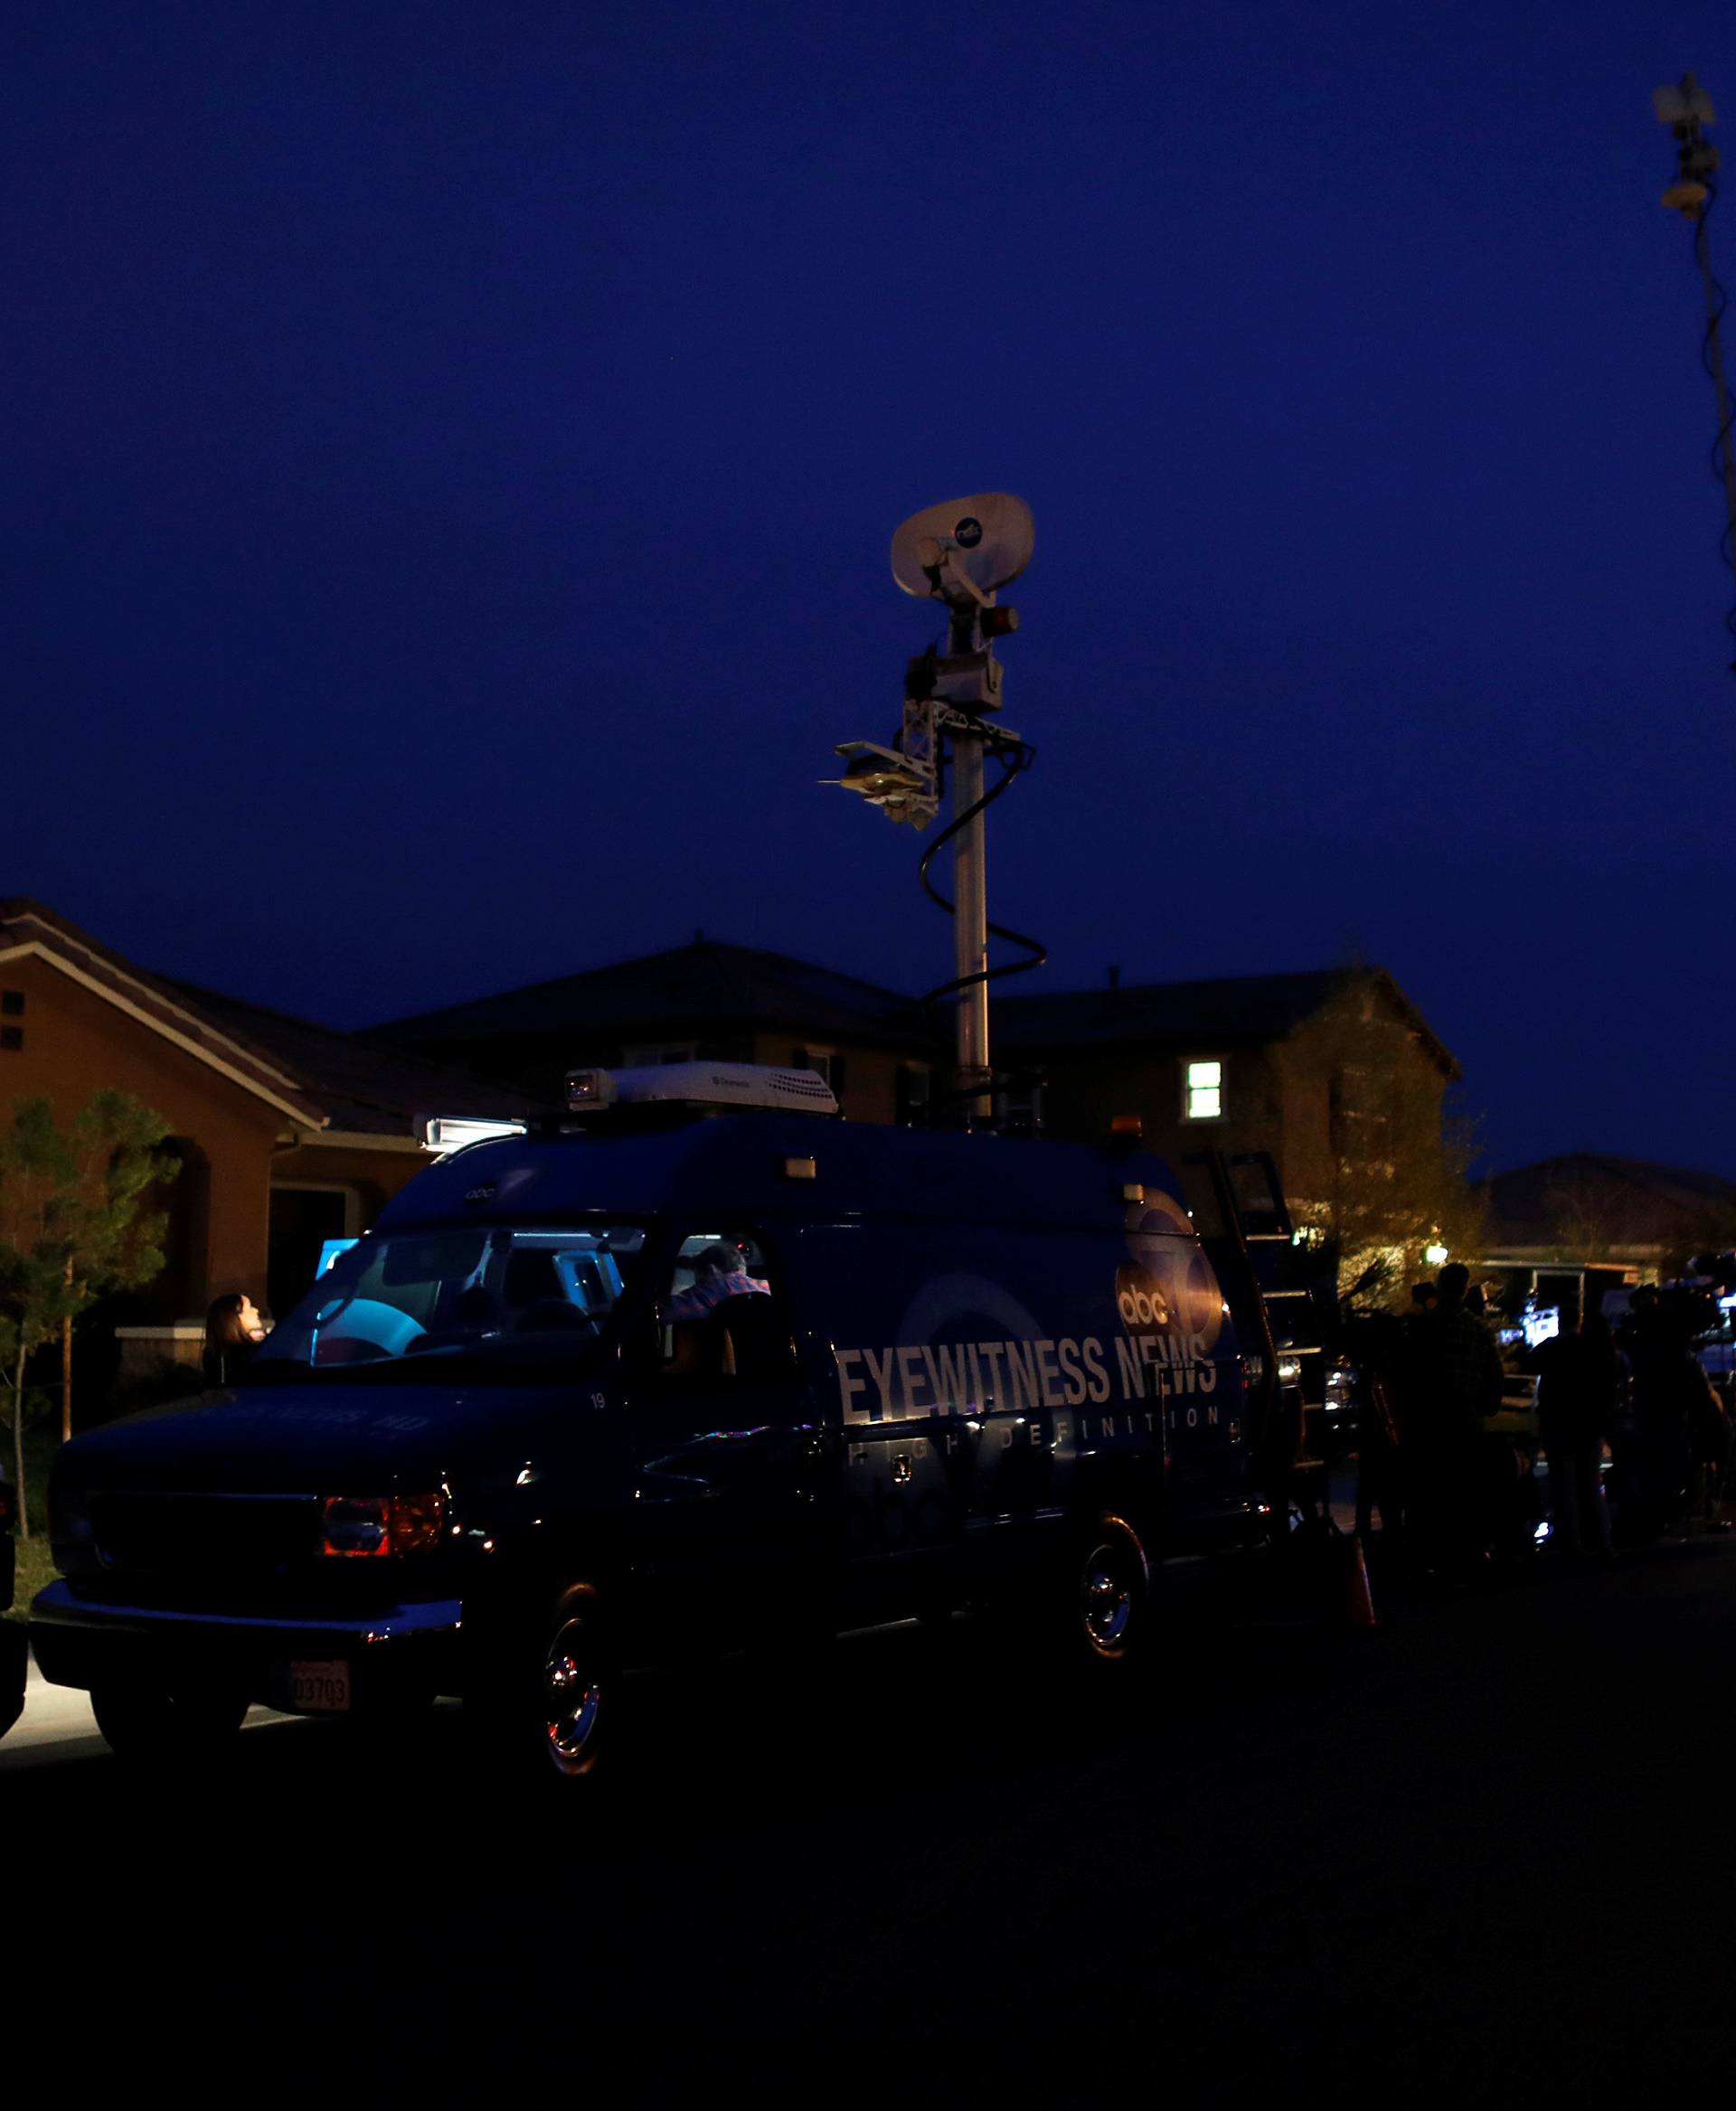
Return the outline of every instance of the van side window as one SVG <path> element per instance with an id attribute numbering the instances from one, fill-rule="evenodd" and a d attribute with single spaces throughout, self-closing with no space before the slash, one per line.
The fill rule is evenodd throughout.
<path id="1" fill-rule="evenodd" d="M 795 1356 L 787 1307 L 760 1244 L 751 1234 L 737 1229 L 694 1231 L 683 1239 L 659 1303 L 661 1368 L 671 1379 L 765 1383 L 787 1381 L 796 1374 Z"/>

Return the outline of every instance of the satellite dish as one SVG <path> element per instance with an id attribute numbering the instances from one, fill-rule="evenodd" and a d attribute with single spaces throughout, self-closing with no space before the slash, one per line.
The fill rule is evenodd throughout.
<path id="1" fill-rule="evenodd" d="M 1029 507 L 1018 497 L 998 492 L 971 495 L 926 509 L 911 516 L 896 531 L 892 542 L 892 570 L 898 585 L 917 598 L 946 598 L 937 573 L 943 553 L 950 553 L 948 570 L 961 570 L 981 595 L 989 596 L 1018 576 L 1029 562 L 1034 548 L 1034 525 Z"/>
<path id="2" fill-rule="evenodd" d="M 1660 123 L 1671 127 L 1695 122 L 1708 127 L 1716 121 L 1712 100 L 1690 74 L 1685 76 L 1680 85 L 1665 86 L 1655 90 L 1653 99 L 1656 117 Z"/>

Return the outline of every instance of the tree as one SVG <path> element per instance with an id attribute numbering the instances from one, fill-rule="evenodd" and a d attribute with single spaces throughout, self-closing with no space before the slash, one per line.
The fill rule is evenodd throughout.
<path id="1" fill-rule="evenodd" d="M 1481 1248 L 1487 1206 L 1468 1178 L 1477 1146 L 1469 1126 L 1443 1117 L 1443 1074 L 1420 1052 L 1416 1025 L 1374 1002 L 1349 976 L 1334 1004 L 1306 1030 L 1305 1060 L 1329 1078 L 1330 1130 L 1321 1151 L 1301 1173 L 1297 1215 L 1337 1250 L 1341 1287 L 1362 1279 L 1376 1297 L 1404 1303 L 1409 1284 L 1433 1268 L 1427 1258 L 1430 1247 L 1444 1247 L 1454 1258 L 1474 1261 Z"/>
<path id="2" fill-rule="evenodd" d="M 153 1188 L 175 1176 L 176 1160 L 160 1148 L 168 1132 L 162 1118 L 127 1094 L 106 1089 L 97 1093 L 65 1132 L 57 1126 L 48 1099 L 34 1097 L 15 1103 L 11 1129 L 0 1136 L 0 1366 L 5 1370 L 22 1533 L 28 1538 L 24 1440 L 26 1369 L 33 1354 L 58 1336 L 64 1342 L 77 1315 L 108 1291 L 140 1286 L 154 1277 L 163 1267 L 164 1213 L 148 1207 Z M 62 1390 L 62 1437 L 71 1433 L 70 1382 Z"/>

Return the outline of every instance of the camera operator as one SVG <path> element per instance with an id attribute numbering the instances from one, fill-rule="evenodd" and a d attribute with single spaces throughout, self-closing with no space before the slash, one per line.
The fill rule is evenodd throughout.
<path id="1" fill-rule="evenodd" d="M 1537 1351 L 1539 1432 L 1547 1462 L 1554 1552 L 1569 1559 L 1606 1562 L 1611 1556 L 1610 1529 L 1600 1490 L 1603 1445 L 1614 1433 L 1617 1405 L 1623 1378 L 1621 1361 L 1600 1309 L 1583 1311 L 1577 1332 L 1545 1341 Z"/>
<path id="2" fill-rule="evenodd" d="M 1721 1403 L 1694 1352 L 1694 1343 L 1702 1327 L 1703 1299 L 1693 1291 L 1644 1286 L 1634 1293 L 1624 1343 L 1631 1374 L 1620 1521 L 1624 1542 L 1639 1547 L 1653 1545 L 1666 1529 L 1686 1530 L 1696 1494 L 1704 1502 L 1728 1448 L 1728 1430 Z"/>

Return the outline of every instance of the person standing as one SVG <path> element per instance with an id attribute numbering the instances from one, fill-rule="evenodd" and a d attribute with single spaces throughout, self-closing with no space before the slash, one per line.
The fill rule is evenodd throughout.
<path id="1" fill-rule="evenodd" d="M 207 1381 L 218 1385 L 231 1385 L 269 1329 L 257 1307 L 244 1292 L 217 1297 L 208 1308 L 202 1364 Z"/>
<path id="2" fill-rule="evenodd" d="M 1627 1348 L 1630 1372 L 1628 1469 L 1624 1476 L 1625 1496 L 1618 1520 L 1625 1542 L 1648 1548 L 1668 1529 L 1685 1530 L 1694 1462 L 1689 1422 L 1704 1390 L 1703 1373 L 1693 1353 L 1689 1331 L 1681 1315 L 1652 1286 L 1643 1286 L 1633 1294 Z"/>
<path id="3" fill-rule="evenodd" d="M 1485 1418 L 1500 1409 L 1504 1374 L 1498 1350 L 1487 1327 L 1467 1305 L 1470 1272 L 1460 1264 L 1449 1264 L 1439 1273 L 1434 1305 L 1412 1321 L 1411 1384 L 1401 1417 L 1406 1464 L 1407 1518 L 1420 1566 L 1439 1573 L 1466 1563 L 1476 1550 L 1482 1510 L 1479 1479 Z"/>
<path id="4" fill-rule="evenodd" d="M 769 1295 L 769 1284 L 749 1274 L 746 1258 L 739 1248 L 720 1241 L 707 1247 L 693 1258 L 693 1280 L 690 1287 L 671 1298 L 666 1317 L 676 1322 L 702 1319 L 720 1304 L 733 1297 Z"/>
<path id="5" fill-rule="evenodd" d="M 1602 1499 L 1601 1464 L 1605 1441 L 1612 1433 L 1621 1376 L 1618 1354 L 1600 1311 L 1588 1311 L 1576 1333 L 1544 1342 L 1538 1352 L 1538 1428 L 1547 1461 L 1549 1497 L 1555 1548 L 1567 1558 L 1607 1561 L 1611 1552 L 1609 1521 Z"/>

